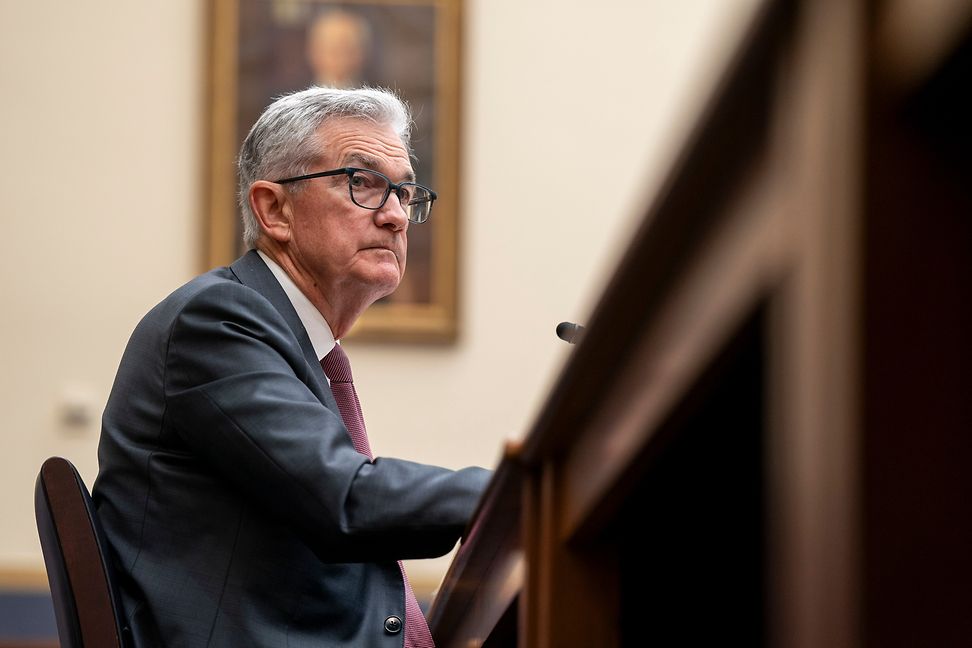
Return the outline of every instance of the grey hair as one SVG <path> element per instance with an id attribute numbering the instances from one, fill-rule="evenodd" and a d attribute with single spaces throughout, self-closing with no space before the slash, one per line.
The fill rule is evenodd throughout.
<path id="1" fill-rule="evenodd" d="M 260 227 L 249 205 L 249 189 L 256 180 L 273 180 L 310 173 L 310 167 L 320 156 L 327 143 L 318 141 L 317 132 L 327 119 L 337 117 L 362 119 L 381 125 L 387 125 L 400 137 L 404 146 L 409 152 L 412 118 L 407 104 L 393 92 L 378 88 L 342 89 L 314 86 L 307 89 L 278 97 L 262 113 L 243 142 L 238 159 L 238 197 L 243 225 L 243 243 L 248 248 L 254 248 L 260 234 Z M 291 191 L 300 191 L 299 187 L 294 186 Z"/>

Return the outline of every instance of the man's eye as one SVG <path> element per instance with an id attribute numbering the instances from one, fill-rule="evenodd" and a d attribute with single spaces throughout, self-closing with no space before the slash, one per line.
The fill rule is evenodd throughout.
<path id="1" fill-rule="evenodd" d="M 386 184 L 383 178 L 376 174 L 371 173 L 357 172 L 352 178 L 352 186 L 356 188 L 360 188 L 368 190 L 382 190 L 385 188 Z"/>

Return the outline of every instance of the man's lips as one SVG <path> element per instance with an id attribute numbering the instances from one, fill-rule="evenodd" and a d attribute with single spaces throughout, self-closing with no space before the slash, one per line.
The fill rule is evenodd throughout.
<path id="1" fill-rule="evenodd" d="M 397 258 L 400 256 L 396 248 L 390 246 L 384 245 L 375 245 L 362 248 L 362 250 L 381 250 L 390 252 Z"/>

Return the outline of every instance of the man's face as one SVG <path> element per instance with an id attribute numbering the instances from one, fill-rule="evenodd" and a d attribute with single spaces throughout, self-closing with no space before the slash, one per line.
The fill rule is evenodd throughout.
<path id="1" fill-rule="evenodd" d="M 347 175 L 309 179 L 298 193 L 292 194 L 293 216 L 293 237 L 290 245 L 294 260 L 315 283 L 315 288 L 326 301 L 353 299 L 370 303 L 393 292 L 404 274 L 406 263 L 408 219 L 394 192 L 380 210 L 369 210 L 355 205 L 350 198 Z M 409 156 L 399 137 L 391 128 L 356 119 L 339 118 L 326 122 L 317 132 L 325 148 L 323 157 L 309 172 L 328 170 L 350 166 L 377 170 L 397 182 L 414 179 Z"/>

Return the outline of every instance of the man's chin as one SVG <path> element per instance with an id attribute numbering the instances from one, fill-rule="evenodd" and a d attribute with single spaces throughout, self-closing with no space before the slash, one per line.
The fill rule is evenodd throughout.
<path id="1" fill-rule="evenodd" d="M 373 298 L 372 303 L 393 294 L 400 284 L 401 276 L 396 273 L 393 276 L 375 277 L 374 280 L 369 282 L 372 292 Z"/>

